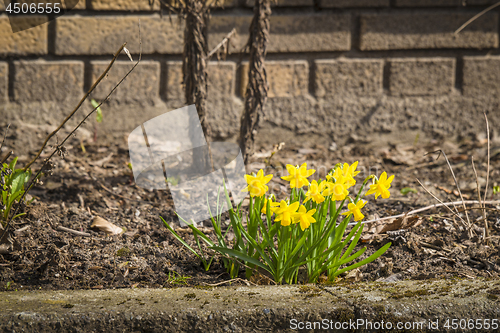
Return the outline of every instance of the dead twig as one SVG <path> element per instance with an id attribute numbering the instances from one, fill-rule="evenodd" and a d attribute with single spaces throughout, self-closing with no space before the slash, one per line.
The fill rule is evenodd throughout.
<path id="1" fill-rule="evenodd" d="M 256 0 L 254 7 L 254 15 L 250 26 L 249 37 L 246 47 L 249 51 L 250 55 L 248 74 L 248 83 L 246 88 L 245 101 L 245 107 L 240 122 L 240 132 L 238 142 L 242 152 L 244 163 L 248 164 L 250 154 L 254 147 L 254 143 L 260 115 L 262 113 L 267 100 L 268 92 L 268 86 L 267 75 L 264 63 L 267 51 L 267 45 L 269 40 L 271 11 L 270 0 Z"/>
<path id="2" fill-rule="evenodd" d="M 466 209 L 465 204 L 463 204 L 464 200 L 462 193 L 459 186 L 453 170 L 448 158 L 447 157 L 445 153 L 442 149 L 440 149 L 433 152 L 434 153 L 439 152 L 439 156 L 435 159 L 437 160 L 441 154 L 442 154 L 445 159 L 447 163 L 453 178 L 458 191 L 460 197 L 462 201 L 462 205 L 464 209 L 467 221 L 467 228 L 469 235 L 469 237 L 472 237 L 471 225 L 472 226 L 468 213 Z M 433 198 L 437 199 L 434 195 Z M 423 188 L 423 185 L 419 182 Z M 461 220 L 464 222 L 462 218 Z"/>
<path id="3" fill-rule="evenodd" d="M 487 168 L 486 181 L 485 188 L 484 197 L 483 201 L 486 201 L 487 194 L 489 182 L 490 164 L 490 141 L 489 124 L 488 119 L 486 113 L 484 113 L 486 123 L 487 137 Z M 489 240 L 490 235 L 489 230 L 488 222 L 486 216 L 486 210 L 483 210 L 484 222 L 485 232 L 484 239 L 486 240 L 487 244 L 490 243 Z M 496 5 L 500 4 L 500 1 L 499 3 Z"/>
<path id="4" fill-rule="evenodd" d="M 417 181 L 428 194 L 429 194 L 436 200 L 445 206 L 453 215 L 457 216 L 464 225 L 467 228 L 470 224 L 471 223 L 467 224 L 466 222 L 459 214 L 455 212 L 450 208 L 446 205 L 444 205 L 443 201 L 438 198 L 432 193 L 417 179 Z M 461 202 L 463 203 L 464 201 L 462 200 Z M 465 206 L 464 204 L 464 208 L 465 210 Z"/>
<path id="5" fill-rule="evenodd" d="M 473 200 L 467 200 L 463 202 L 461 201 L 450 202 L 435 204 L 424 207 L 401 214 L 380 218 L 375 219 L 361 222 L 362 224 L 375 223 L 373 222 L 388 220 L 417 214 L 431 209 L 445 206 L 449 209 L 448 205 L 454 205 L 463 203 L 467 205 L 475 204 L 479 204 L 479 201 Z M 500 205 L 500 200 L 496 200 L 494 201 L 483 201 L 483 205 Z M 354 225 L 359 222 L 352 222 L 347 225 Z M 482 207 L 477 208 L 482 210 Z"/>
<path id="6" fill-rule="evenodd" d="M 432 249 L 439 251 L 451 252 L 451 250 L 431 244 L 421 241 L 417 242 L 424 247 Z"/>
<path id="7" fill-rule="evenodd" d="M 230 38 L 236 33 L 236 29 L 234 27 L 222 40 L 215 48 L 210 51 L 206 57 L 207 62 L 213 55 L 214 54 L 219 51 L 219 49 L 223 48 L 226 52 L 227 54 Z"/>
<path id="8" fill-rule="evenodd" d="M 235 278 L 230 280 L 224 281 L 218 283 L 212 284 L 205 283 L 205 285 L 214 287 L 217 286 L 237 281 L 241 281 L 245 283 L 248 286 L 252 285 L 256 286 L 258 285 L 250 281 L 243 279 L 239 278 Z"/>
<path id="9" fill-rule="evenodd" d="M 83 97 L 75 108 L 63 121 L 56 129 L 47 136 L 42 146 L 34 158 L 24 167 L 24 171 L 26 171 L 39 157 L 46 146 L 49 140 L 65 125 L 67 121 L 69 121 L 78 110 L 91 93 L 104 78 L 112 67 L 118 56 L 124 49 L 127 43 L 124 43 L 116 53 L 110 63 L 106 69 L 101 75 L 94 83 L 89 90 Z M 98 107 L 94 109 L 95 111 Z M 93 113 L 94 111 L 90 112 Z"/>
<path id="10" fill-rule="evenodd" d="M 61 226 L 59 226 L 55 229 L 58 231 L 62 231 L 71 233 L 78 236 L 89 237 L 91 237 L 91 234 L 85 232 L 81 232 L 76 230 L 71 229 Z"/>
<path id="11" fill-rule="evenodd" d="M 500 6 L 500 2 L 497 3 L 492 5 L 482 11 L 474 16 L 466 22 L 455 31 L 455 34 L 458 34 L 470 24 L 477 19 L 488 12 L 497 7 Z"/>
<path id="12" fill-rule="evenodd" d="M 63 147 L 66 142 L 85 122 L 103 103 L 107 102 L 112 94 L 139 64 L 142 59 L 142 41 L 140 19 L 139 21 L 139 43 L 140 51 L 138 60 L 134 65 L 117 84 L 113 87 L 104 100 L 85 116 L 82 121 L 78 124 L 73 129 L 64 139 L 61 143 L 57 145 L 50 155 L 45 159 L 43 165 L 32 179 L 29 185 L 19 199 L 14 212 L 4 228 L 2 235 L 0 239 L 4 237 L 8 230 L 12 221 L 12 217 L 16 215 L 21 205 L 22 201 L 35 184 L 44 169 L 55 154 L 63 152 Z M 115 54 L 113 58 L 104 73 L 100 76 L 96 82 L 100 82 L 104 76 L 109 70 L 121 52 L 125 47 L 126 43 L 124 43 Z M 48 140 L 57 132 L 57 130 L 49 135 L 37 155 L 25 168 L 25 170 L 39 157 Z M 77 111 L 80 106 L 97 84 L 94 84 L 89 91 L 70 115 L 71 117 Z M 60 129 L 68 119 L 68 116 L 59 127 Z"/>
<path id="13" fill-rule="evenodd" d="M 9 157 L 13 154 L 13 151 L 9 151 L 0 161 L 0 165 L 1 165 L 7 161 Z"/>
<path id="14" fill-rule="evenodd" d="M 482 207 L 483 218 L 485 221 L 485 230 L 484 232 L 483 239 L 486 239 L 487 235 L 486 234 L 486 228 L 487 224 L 486 219 L 486 211 L 485 207 L 482 203 L 482 201 L 483 201 L 481 197 L 480 188 L 477 171 L 476 170 L 474 162 L 473 157 L 471 157 L 471 161 L 473 170 L 475 175 L 477 191 L 480 207 Z"/>

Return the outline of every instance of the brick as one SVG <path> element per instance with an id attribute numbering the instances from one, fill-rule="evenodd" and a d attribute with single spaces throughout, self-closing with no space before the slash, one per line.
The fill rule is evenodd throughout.
<path id="1" fill-rule="evenodd" d="M 159 15 L 145 16 L 137 16 L 115 17 L 108 16 L 84 17 L 75 15 L 70 17 L 60 17 L 55 21 L 56 25 L 55 51 L 56 55 L 107 55 L 114 54 L 124 42 L 128 42 L 127 47 L 133 54 L 139 54 L 139 18 L 141 23 L 142 46 L 144 54 L 158 53 L 165 54 L 178 54 L 183 52 L 183 23 L 173 16 L 171 21 L 167 16 L 162 19 Z"/>
<path id="2" fill-rule="evenodd" d="M 35 61 L 15 61 L 14 66 L 15 70 L 14 75 L 14 99 L 18 102 L 49 101 L 55 101 L 78 100 L 82 97 L 84 76 L 84 63 L 80 61 L 49 61 L 37 60 Z"/>
<path id="3" fill-rule="evenodd" d="M 345 51 L 351 48 L 350 15 L 346 14 L 331 14 L 327 15 L 323 14 L 310 14 L 308 15 L 280 15 L 272 16 L 270 24 L 271 28 L 268 52 L 309 52 L 332 51 Z M 209 32 L 209 50 L 214 47 L 235 27 L 237 31 L 237 36 L 232 39 L 233 49 L 240 50 L 245 46 L 248 38 L 248 30 L 252 17 L 248 15 L 242 16 L 216 16 L 214 15 L 210 21 Z"/>
<path id="4" fill-rule="evenodd" d="M 390 0 L 319 0 L 319 6 L 325 8 L 336 8 L 357 7 L 386 7 L 390 6 Z"/>
<path id="5" fill-rule="evenodd" d="M 276 6 L 314 6 L 314 0 L 279 0 L 271 2 L 271 6 L 275 7 Z M 255 0 L 246 0 L 245 5 L 245 6 L 249 7 L 253 7 L 255 3 Z"/>
<path id="6" fill-rule="evenodd" d="M 152 104 L 155 100 L 159 99 L 160 73 L 160 66 L 159 62 L 153 61 L 142 61 L 117 89 L 109 99 L 126 102 L 144 102 Z M 135 64 L 128 61 L 116 61 L 107 76 L 98 86 L 92 94 L 92 97 L 98 100 L 103 100 L 111 90 L 126 74 Z M 109 64 L 109 61 L 91 61 L 92 82 L 95 82 L 99 76 L 103 73 Z"/>
<path id="7" fill-rule="evenodd" d="M 73 1 L 73 2 L 78 1 L 76 5 L 72 8 L 75 9 L 81 10 L 86 9 L 86 0 L 66 0 L 65 1 L 66 4 L 70 4 Z"/>
<path id="8" fill-rule="evenodd" d="M 461 6 L 462 4 L 462 0 L 396 0 L 394 5 L 401 7 L 435 7 L 456 6 Z"/>
<path id="9" fill-rule="evenodd" d="M 489 96 L 495 98 L 500 97 L 500 56 L 488 56 L 486 57 L 464 57 L 463 76 L 463 91 L 464 95 L 473 97 L 480 96 Z"/>
<path id="10" fill-rule="evenodd" d="M 86 0 L 31 0 L 27 1 L 23 1 L 29 3 L 33 3 L 37 5 L 41 3 L 42 4 L 43 4 L 45 8 L 47 4 L 51 4 L 51 7 L 54 8 L 54 4 L 58 3 L 60 7 L 64 9 L 84 9 L 86 8 Z M 5 2 L 9 1 L 13 2 L 15 0 L 4 0 Z"/>
<path id="11" fill-rule="evenodd" d="M 474 15 L 473 14 L 441 12 L 432 12 L 389 14 L 369 14 L 361 16 L 360 43 L 361 50 L 423 49 L 450 48 L 498 48 L 498 13 L 488 13 L 472 23 L 456 36 L 453 32 Z"/>
<path id="12" fill-rule="evenodd" d="M 156 11 L 160 10 L 160 1 L 156 0 L 155 1 L 147 0 L 90 0 L 90 8 L 94 10 L 105 11 Z M 213 7 L 230 7 L 234 6 L 234 0 L 223 0 L 216 4 L 218 5 L 213 5 Z M 175 3 L 172 7 L 179 7 Z"/>
<path id="13" fill-rule="evenodd" d="M 213 61 L 208 64 L 208 80 L 207 84 L 208 92 L 208 98 L 209 102 L 215 100 L 234 95 L 235 89 L 235 84 L 236 64 L 233 62 L 220 61 L 222 62 Z M 165 94 L 166 99 L 171 100 L 178 100 L 185 101 L 185 96 L 183 87 L 182 66 L 182 62 L 178 61 L 167 61 L 167 84 Z"/>
<path id="14" fill-rule="evenodd" d="M 346 59 L 340 60 L 315 60 L 315 95 L 318 97 L 341 97 L 344 95 L 377 95 L 383 93 L 383 60 Z"/>
<path id="15" fill-rule="evenodd" d="M 41 24 L 32 28 L 13 33 L 8 16 L 0 16 L 0 56 L 17 55 L 40 55 L 47 54 L 48 50 L 47 34 L 47 25 L 42 23 L 47 22 L 47 18 L 42 16 L 23 16 L 11 18 L 13 23 L 20 28 L 26 27 L 30 27 L 34 24 Z"/>
<path id="16" fill-rule="evenodd" d="M 8 97 L 8 63 L 4 62 L 0 62 L 0 104 L 2 104 L 8 102 L 9 98 Z"/>
<path id="17" fill-rule="evenodd" d="M 309 77 L 309 67 L 307 61 L 302 61 L 266 61 L 265 65 L 269 87 L 268 93 L 268 97 L 294 97 L 306 95 L 308 94 Z M 241 68 L 241 93 L 240 91 L 241 96 L 245 96 L 248 80 L 248 63 L 245 63 Z"/>
<path id="18" fill-rule="evenodd" d="M 402 95 L 406 96 L 423 95 L 438 95 L 450 93 L 455 83 L 455 67 L 456 61 L 452 58 L 406 58 L 402 59 L 391 59 L 389 62 L 389 90 L 392 95 Z"/>
<path id="19" fill-rule="evenodd" d="M 160 1 L 154 1 L 152 5 L 150 0 L 90 0 L 90 8 L 94 10 L 101 10 L 105 11 L 108 10 L 131 11 L 156 11 L 160 9 Z"/>

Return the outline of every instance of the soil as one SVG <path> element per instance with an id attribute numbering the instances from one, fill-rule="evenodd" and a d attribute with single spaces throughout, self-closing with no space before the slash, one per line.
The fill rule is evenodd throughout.
<path id="1" fill-rule="evenodd" d="M 17 220 L 14 233 L 15 245 L 10 253 L 0 255 L 0 290 L 48 290 L 175 287 L 232 284 L 268 284 L 266 279 L 245 281 L 243 269 L 238 280 L 227 282 L 229 278 L 218 256 L 208 271 L 204 270 L 199 260 L 174 238 L 160 220 L 160 215 L 184 236 L 188 243 L 195 244 L 192 235 L 179 225 L 170 194 L 166 191 L 146 190 L 136 186 L 130 169 L 126 141 L 110 144 L 100 142 L 84 142 L 85 153 L 76 139 L 67 148 L 66 156 L 54 158 L 53 174 L 43 179 L 43 185 L 38 185 L 29 193 L 36 199 L 26 209 L 27 215 Z M 424 155 L 441 148 L 446 152 L 465 199 L 477 200 L 476 179 L 470 162 L 473 155 L 479 183 L 483 189 L 486 182 L 487 156 L 487 140 L 475 138 L 458 143 L 436 142 L 406 146 L 394 145 L 371 147 L 368 142 L 354 138 L 343 147 L 313 145 L 299 147 L 287 145 L 268 161 L 273 147 L 262 147 L 254 157 L 251 167 L 254 171 L 263 168 L 276 175 L 269 185 L 280 198 L 286 189 L 279 177 L 285 165 L 306 163 L 319 170 L 312 178 L 324 177 L 325 172 L 339 162 L 359 162 L 358 184 L 369 172 L 395 174 L 390 198 L 385 200 L 366 197 L 369 202 L 365 207 L 366 220 L 395 215 L 437 203 L 417 182 L 417 177 L 426 188 L 444 202 L 461 200 L 445 159 L 437 154 Z M 359 269 L 353 281 L 378 281 L 419 280 L 456 277 L 470 279 L 479 277 L 500 278 L 500 216 L 499 203 L 486 205 L 490 237 L 489 246 L 483 240 L 484 224 L 479 205 L 468 205 L 468 218 L 474 223 L 472 239 L 457 216 L 467 220 L 460 204 L 456 206 L 458 213 L 452 214 L 444 207 L 427 210 L 408 220 L 390 220 L 366 225 L 363 240 L 357 247 L 368 247 L 363 259 L 391 240 L 392 245 L 383 257 Z M 493 141 L 487 200 L 498 200 L 491 190 L 499 176 L 500 156 L 496 150 L 500 145 Z M 96 215 L 127 230 L 119 235 L 111 236 L 90 227 Z M 60 226 L 90 234 L 82 237 L 57 228 Z M 32 156 L 21 156 L 19 162 L 22 166 Z M 392 225 L 394 230 L 380 231 L 383 225 Z M 412 189 L 403 195 L 402 188 Z"/>

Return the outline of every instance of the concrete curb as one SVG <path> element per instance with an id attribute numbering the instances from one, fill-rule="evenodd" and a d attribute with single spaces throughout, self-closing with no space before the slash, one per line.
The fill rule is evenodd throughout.
<path id="1" fill-rule="evenodd" d="M 165 289 L 136 289 L 57 291 L 11 291 L 2 293 L 0 299 L 0 332 L 166 332 L 286 332 L 304 329 L 308 331 L 359 332 L 453 332 L 445 327 L 448 318 L 450 327 L 453 319 L 458 319 L 458 325 L 465 320 L 472 328 L 466 332 L 478 332 L 499 331 L 493 325 L 493 318 L 500 326 L 500 280 L 460 280 L 405 281 L 390 283 L 376 283 L 340 284 L 325 287 L 312 285 L 301 286 L 207 287 Z M 485 319 L 489 319 L 490 329 L 478 328 L 478 323 L 485 325 Z"/>

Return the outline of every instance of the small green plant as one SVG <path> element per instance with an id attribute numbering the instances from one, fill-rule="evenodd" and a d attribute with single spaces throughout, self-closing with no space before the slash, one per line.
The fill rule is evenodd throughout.
<path id="1" fill-rule="evenodd" d="M 25 185 L 30 179 L 32 174 L 29 168 L 26 172 L 22 169 L 15 169 L 18 157 L 16 157 L 8 164 L 4 163 L 0 172 L 0 186 L 1 192 L 0 215 L 0 221 L 3 227 L 5 227 L 10 217 L 11 210 L 14 204 L 17 203 L 24 193 L 25 191 Z M 20 213 L 11 218 L 14 219 L 24 215 L 25 213 Z"/>
<path id="2" fill-rule="evenodd" d="M 281 178 L 289 182 L 292 189 L 289 199 L 277 203 L 272 195 L 266 197 L 267 184 L 273 176 L 269 175 L 265 176 L 262 169 L 255 175 L 244 175 L 249 187 L 243 190 L 250 192 L 249 212 L 246 218 L 246 227 L 241 212 L 241 205 L 234 209 L 224 183 L 224 188 L 231 224 L 235 236 L 231 248 L 224 240 L 220 231 L 220 223 L 216 223 L 209 208 L 218 242 L 217 246 L 193 225 L 189 225 L 201 252 L 200 238 L 211 248 L 225 257 L 226 270 L 236 269 L 239 261 L 246 267 L 246 277 L 250 278 L 257 269 L 271 276 L 276 283 L 297 283 L 299 268 L 304 265 L 307 269 L 308 282 L 317 282 L 321 274 L 326 273 L 330 281 L 340 274 L 371 262 L 381 256 L 390 247 L 391 243 L 386 244 L 369 257 L 356 263 L 351 263 L 365 252 L 364 248 L 351 255 L 359 240 L 363 229 L 361 221 L 364 217 L 361 210 L 367 202 L 360 199 L 363 190 L 370 179 L 374 181 L 365 195 L 375 194 L 375 198 L 381 196 L 385 199 L 390 197 L 389 189 L 394 176 L 388 177 L 384 171 L 379 179 L 374 175 L 367 176 L 356 196 L 349 195 L 349 189 L 356 184 L 354 177 L 359 173 L 356 162 L 349 166 L 347 163 L 336 165 L 322 182 L 314 180 L 310 183 L 307 179 L 315 170 L 308 170 L 306 163 L 301 166 L 286 165 L 290 175 Z M 187 245 L 164 221 L 165 224 L 177 239 L 200 258 L 208 271 L 212 257 L 208 263 L 203 254 L 199 254 Z M 352 218 L 357 222 L 344 239 L 344 234 Z M 237 275 L 237 271 L 232 271 L 232 277 Z M 347 211 L 341 211 L 347 203 Z M 307 193 L 302 189 L 307 185 Z M 341 215 L 345 216 L 338 222 Z"/>
<path id="3" fill-rule="evenodd" d="M 178 177 L 167 177 L 166 181 L 168 182 L 166 183 L 173 185 L 171 186 L 175 186 L 178 185 L 179 179 Z"/>
<path id="4" fill-rule="evenodd" d="M 408 187 L 404 187 L 406 188 L 402 188 L 400 191 L 402 195 L 407 195 L 409 193 L 417 193 L 419 192 L 415 189 Z"/>
<path id="5" fill-rule="evenodd" d="M 169 272 L 168 275 L 166 282 L 167 284 L 172 285 L 187 285 L 187 280 L 191 279 L 192 278 L 188 276 L 184 276 L 174 271 L 175 272 Z"/>
<path id="6" fill-rule="evenodd" d="M 495 195 L 499 193 L 500 191 L 500 186 L 493 186 L 493 195 Z"/>
<path id="7" fill-rule="evenodd" d="M 97 132 L 98 124 L 103 122 L 103 116 L 101 108 L 97 106 L 99 106 L 99 101 L 98 103 L 95 99 L 91 99 L 90 101 L 93 108 L 97 108 L 96 111 L 96 122 L 94 125 L 94 134 L 93 132 L 94 142 L 98 141 L 97 140 Z"/>
<path id="8" fill-rule="evenodd" d="M 185 247 L 199 258 L 203 265 L 205 270 L 208 271 L 214 258 L 215 253 L 208 257 L 205 255 L 200 238 L 207 245 L 211 247 L 218 245 L 227 248 L 226 235 L 230 229 L 228 228 L 223 234 L 222 230 L 221 213 L 220 213 L 222 206 L 219 205 L 219 198 L 220 190 L 217 197 L 217 208 L 216 217 L 214 218 L 211 212 L 210 212 L 212 225 L 214 229 L 217 239 L 217 243 L 215 243 L 207 236 L 192 224 L 187 222 L 179 216 L 180 219 L 185 222 L 192 231 L 196 243 L 199 251 L 195 250 L 185 242 L 183 238 L 160 216 L 160 218 L 164 224 L 178 241 L 182 243 Z M 227 258 L 223 258 L 223 262 L 225 267 L 232 278 L 237 277 L 239 270 L 239 264 L 233 260 L 228 260 Z M 208 204 L 209 210 L 210 211 L 210 207 Z"/>

